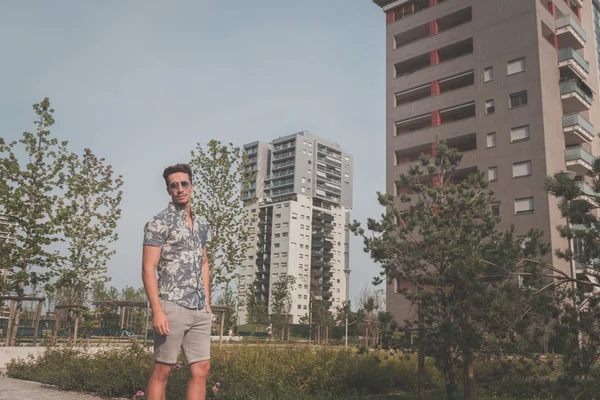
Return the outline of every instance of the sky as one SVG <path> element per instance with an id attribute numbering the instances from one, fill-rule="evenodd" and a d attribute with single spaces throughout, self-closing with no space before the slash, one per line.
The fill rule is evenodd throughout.
<path id="1" fill-rule="evenodd" d="M 336 143 L 354 157 L 354 185 L 352 218 L 361 221 L 381 215 L 375 192 L 385 190 L 385 19 L 382 10 L 369 0 L 306 0 L 298 1 L 248 0 L 98 1 L 63 0 L 54 1 L 30 1 L 0 2 L 0 138 L 17 141 L 24 131 L 34 131 L 32 105 L 48 96 L 55 111 L 54 137 L 69 141 L 69 150 L 81 153 L 88 147 L 124 177 L 122 215 L 117 231 L 120 239 L 112 247 L 117 251 L 107 266 L 112 285 L 141 287 L 141 244 L 144 223 L 166 206 L 169 200 L 160 174 L 166 165 L 188 161 L 191 149 L 214 138 L 240 146 L 256 140 L 268 142 L 277 137 L 305 130 Z M 352 236 L 350 244 L 350 299 L 355 301 L 360 291 L 381 270 L 363 250 L 361 239 Z"/>

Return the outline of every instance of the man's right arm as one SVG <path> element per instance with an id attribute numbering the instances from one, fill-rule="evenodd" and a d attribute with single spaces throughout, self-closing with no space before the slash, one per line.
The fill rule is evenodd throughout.
<path id="1" fill-rule="evenodd" d="M 154 328 L 159 334 L 164 336 L 169 334 L 168 323 L 167 317 L 161 307 L 160 303 L 158 287 L 158 281 L 156 275 L 156 270 L 160 258 L 161 248 L 155 246 L 143 245 L 142 278 L 144 286 L 153 314 L 153 322 Z"/>

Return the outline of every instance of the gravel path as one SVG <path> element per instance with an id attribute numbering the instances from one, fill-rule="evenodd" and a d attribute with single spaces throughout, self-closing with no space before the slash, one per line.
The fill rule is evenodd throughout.
<path id="1" fill-rule="evenodd" d="M 63 391 L 43 386 L 39 383 L 14 379 L 8 378 L 0 378 L 0 400 L 86 400 L 99 400 L 103 398 L 99 397 L 75 392 Z"/>

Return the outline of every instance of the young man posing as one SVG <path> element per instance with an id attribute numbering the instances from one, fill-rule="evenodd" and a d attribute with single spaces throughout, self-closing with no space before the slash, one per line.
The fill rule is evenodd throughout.
<path id="1" fill-rule="evenodd" d="M 144 229 L 143 254 L 143 282 L 153 313 L 155 366 L 149 381 L 146 394 L 148 400 L 164 400 L 168 376 L 177 359 L 180 347 L 183 351 L 190 370 L 190 376 L 187 388 L 186 400 L 203 400 L 206 396 L 206 381 L 210 366 L 210 340 L 212 317 L 209 298 L 210 283 L 208 259 L 206 253 L 207 227 L 206 222 L 191 211 L 192 175 L 190 167 L 185 164 L 178 164 L 165 169 L 163 175 L 171 201 L 168 207 L 159 213 L 147 223 Z M 156 275 L 158 269 L 158 280 Z"/>

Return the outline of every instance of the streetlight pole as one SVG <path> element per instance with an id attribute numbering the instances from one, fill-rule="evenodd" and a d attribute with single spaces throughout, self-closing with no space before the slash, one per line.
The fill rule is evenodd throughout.
<path id="1" fill-rule="evenodd" d="M 345 321 L 345 348 L 347 348 L 348 344 L 348 324 L 349 302 L 349 277 L 351 270 L 349 269 L 344 269 L 345 276 L 346 280 L 346 307 L 345 314 L 346 312 Z"/>

